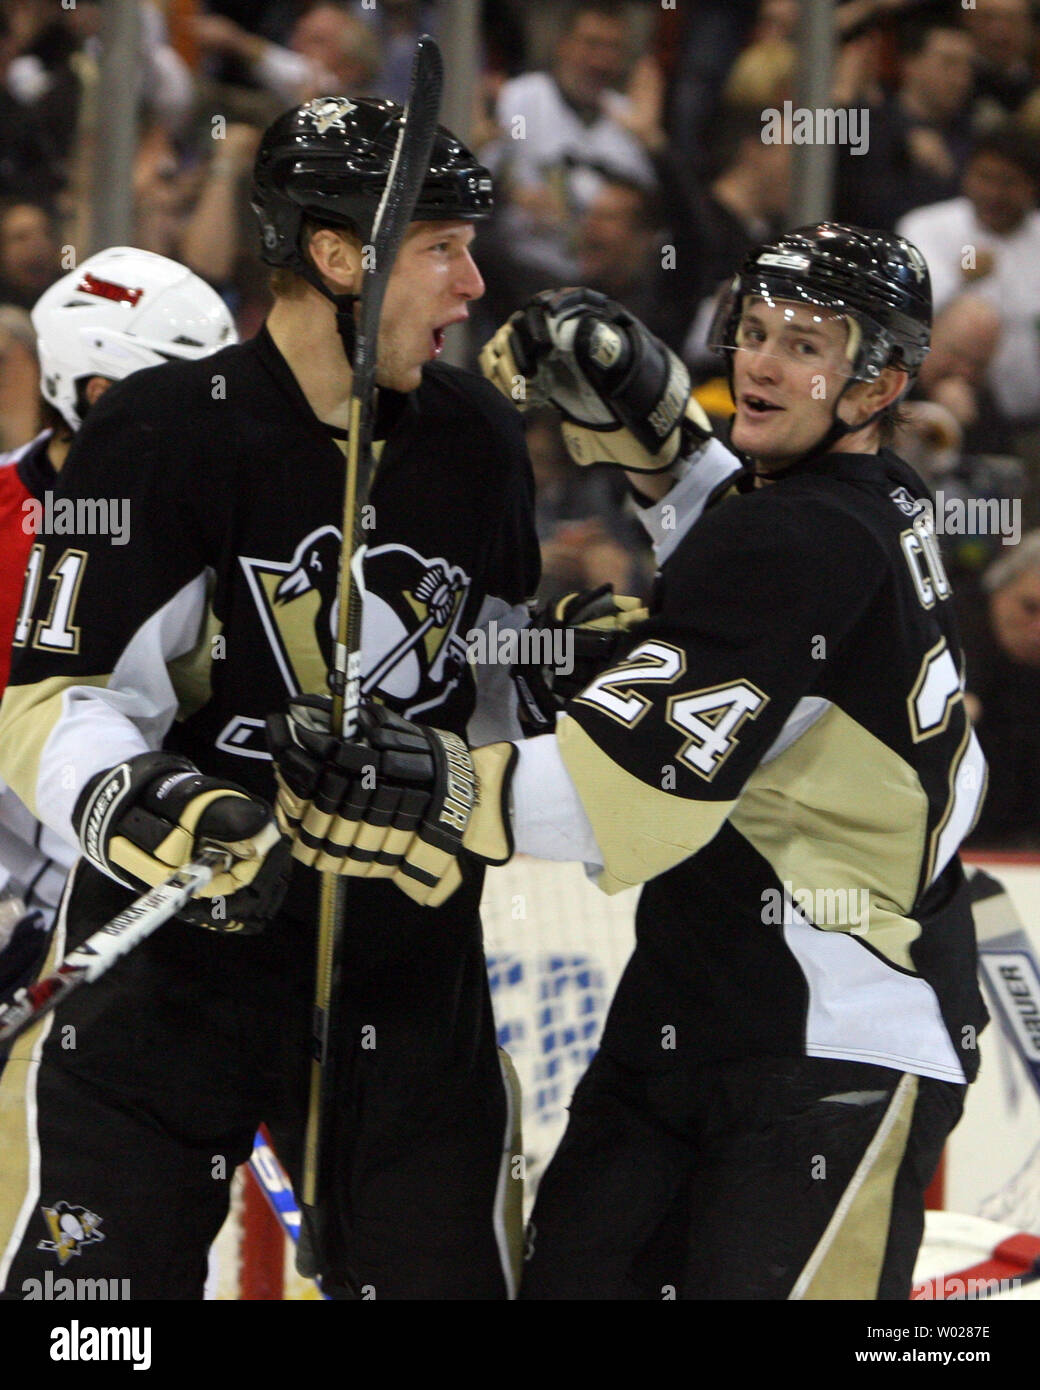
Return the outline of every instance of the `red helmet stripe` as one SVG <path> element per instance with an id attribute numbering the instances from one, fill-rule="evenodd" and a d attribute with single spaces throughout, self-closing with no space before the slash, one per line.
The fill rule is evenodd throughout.
<path id="1" fill-rule="evenodd" d="M 113 282 L 101 279 L 88 272 L 77 286 L 77 291 L 84 292 L 117 302 L 124 302 L 135 307 L 144 292 L 142 288 L 133 289 Z"/>

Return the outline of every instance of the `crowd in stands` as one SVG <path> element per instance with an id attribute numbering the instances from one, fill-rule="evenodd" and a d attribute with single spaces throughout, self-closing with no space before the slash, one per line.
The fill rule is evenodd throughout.
<path id="1" fill-rule="evenodd" d="M 919 246 L 931 272 L 936 314 L 933 346 L 894 444 L 945 497 L 965 504 L 939 535 L 954 582 L 967 649 L 967 684 L 995 785 L 974 844 L 1040 849 L 1040 519 L 1040 6 L 1023 0 L 839 0 L 832 107 L 859 115 L 866 139 L 837 148 L 833 218 L 899 232 Z M 487 289 L 470 322 L 469 361 L 500 321 L 537 291 L 577 283 L 594 287 L 629 307 L 686 359 L 705 407 L 723 428 L 730 406 L 721 366 L 703 348 L 716 294 L 747 249 L 790 223 L 793 144 L 765 138 L 766 114 L 798 100 L 800 0 L 485 0 L 480 9 L 479 82 L 467 139 L 495 174 L 497 209 L 476 246 Z M 181 260 L 219 289 L 245 336 L 257 330 L 269 302 L 249 205 L 250 172 L 261 129 L 284 108 L 322 94 L 405 96 L 416 35 L 450 32 L 449 0 L 141 0 L 140 55 L 135 71 L 139 135 L 133 182 L 134 244 Z M 0 0 L 0 449 L 15 448 L 38 430 L 36 369 L 28 310 L 48 284 L 90 252 L 97 132 L 106 115 L 99 60 L 100 3 Z M 535 415 L 528 429 L 538 484 L 546 598 L 603 582 L 645 594 L 651 580 L 651 560 L 624 514 L 616 476 L 570 465 L 553 419 Z"/>

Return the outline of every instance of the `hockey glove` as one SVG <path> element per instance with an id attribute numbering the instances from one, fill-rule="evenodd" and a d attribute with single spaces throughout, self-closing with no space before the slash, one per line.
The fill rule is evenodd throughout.
<path id="1" fill-rule="evenodd" d="M 689 372 L 681 360 L 621 305 L 592 290 L 568 289 L 539 294 L 505 323 L 479 354 L 483 373 L 522 410 L 549 403 L 562 415 L 562 433 L 572 460 L 581 466 L 602 462 L 638 472 L 661 472 L 713 433 L 706 416 L 691 395 Z"/>
<path id="2" fill-rule="evenodd" d="M 532 613 L 528 650 L 533 646 L 541 660 L 515 664 L 510 672 L 517 690 L 517 712 L 526 733 L 534 735 L 553 731 L 557 714 L 568 700 L 581 692 L 600 672 L 615 664 L 617 650 L 632 626 L 648 618 L 648 611 L 635 596 L 615 596 L 609 583 L 594 590 L 568 594 Z"/>
<path id="3" fill-rule="evenodd" d="M 178 868 L 188 864 L 204 845 L 227 851 L 234 857 L 229 869 L 216 875 L 197 896 L 208 901 L 191 904 L 178 915 L 215 931 L 248 933 L 259 931 L 279 907 L 288 882 L 289 852 L 278 831 L 269 805 L 238 787 L 202 775 L 189 760 L 171 753 L 143 753 L 95 777 L 80 791 L 72 819 L 82 851 L 87 859 L 106 874 L 137 890 L 157 884 Z"/>
<path id="4" fill-rule="evenodd" d="M 293 857 L 322 872 L 391 879 L 405 894 L 423 905 L 437 906 L 447 900 L 463 881 L 458 857 L 465 851 L 484 863 L 505 863 L 513 849 L 508 808 L 509 785 L 517 753 L 512 743 L 499 743 L 471 751 L 455 734 L 412 723 L 378 704 L 361 708 L 357 740 L 342 740 L 331 733 L 331 702 L 324 696 L 302 696 L 290 701 L 287 713 L 268 717 L 268 737 L 279 787 L 276 810 L 280 826 L 293 838 Z"/>

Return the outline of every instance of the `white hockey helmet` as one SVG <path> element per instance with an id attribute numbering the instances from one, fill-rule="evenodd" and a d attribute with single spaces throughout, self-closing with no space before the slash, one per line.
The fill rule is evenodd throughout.
<path id="1" fill-rule="evenodd" d="M 215 290 L 186 267 L 161 255 L 129 247 L 112 247 L 95 254 L 46 290 L 30 312 L 37 339 L 42 393 L 75 431 L 81 423 L 77 383 L 94 375 L 117 381 L 144 367 L 157 365 L 171 358 L 200 359 L 238 340 L 229 310 Z"/>

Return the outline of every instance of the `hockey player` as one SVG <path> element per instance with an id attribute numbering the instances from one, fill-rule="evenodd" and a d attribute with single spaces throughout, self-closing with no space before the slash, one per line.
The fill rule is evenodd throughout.
<path id="1" fill-rule="evenodd" d="M 127 499 L 129 542 L 121 547 L 81 532 L 44 541 L 39 586 L 0 713 L 0 767 L 30 807 L 83 850 L 58 927 L 73 944 L 191 854 L 199 837 L 230 847 L 235 863 L 188 912 L 211 930 L 174 920 L 72 1001 L 52 1029 L 16 1043 L 0 1104 L 5 1171 L 0 1273 L 8 1298 L 55 1260 L 53 1228 L 66 1206 L 91 1212 L 80 1272 L 129 1279 L 131 1298 L 200 1298 L 208 1248 L 227 1212 L 230 1180 L 264 1120 L 293 1179 L 299 1181 L 310 1055 L 318 874 L 297 865 L 286 890 L 286 856 L 269 807 L 276 791 L 264 735 L 266 717 L 299 692 L 325 693 L 333 640 L 354 301 L 403 113 L 393 103 L 328 96 L 287 112 L 266 131 L 256 159 L 254 193 L 275 304 L 259 336 L 201 363 L 173 363 L 118 384 L 93 409 L 70 454 L 67 497 Z M 483 378 L 436 362 L 446 333 L 484 289 L 470 252 L 475 222 L 491 211 L 490 179 L 466 149 L 443 128 L 384 297 L 378 355 L 377 471 L 366 514 L 364 682 L 371 697 L 464 738 L 518 734 L 508 672 L 469 664 L 467 634 L 489 621 L 520 623 L 539 574 L 531 472 L 518 415 Z M 341 1296 L 503 1298 L 510 1287 L 504 1206 L 511 1190 L 503 1157 L 511 1106 L 496 1046 L 478 914 L 482 875 L 475 867 L 458 893 L 435 913 L 408 902 L 388 881 L 351 885 L 342 974 L 342 1131 L 336 1156 L 339 1258 L 325 1267 L 325 1290 Z M 63 1050 L 60 1035 L 71 1026 L 77 1046 Z"/>
<path id="2" fill-rule="evenodd" d="M 42 409 L 46 426 L 32 441 L 0 458 L 0 694 L 6 685 L 27 560 L 34 555 L 27 601 L 31 601 L 41 578 L 33 542 L 41 523 L 55 525 L 56 481 L 86 412 L 115 380 L 168 359 L 198 359 L 238 340 L 230 313 L 215 291 L 186 267 L 150 252 L 116 246 L 93 255 L 46 290 L 32 310 L 41 375 Z M 0 997 L 11 992 L 37 969 L 75 848 L 39 822 L 5 784 L 0 783 Z"/>
<path id="3" fill-rule="evenodd" d="M 984 795 L 984 765 L 964 707 L 957 636 L 923 483 L 881 440 L 928 347 L 931 309 L 927 267 L 914 247 L 895 236 L 824 223 L 788 234 L 749 253 L 719 311 L 713 342 L 728 358 L 736 410 L 730 440 L 753 464 L 746 477 L 720 444 L 678 420 L 675 365 L 630 314 L 580 291 L 540 297 L 500 331 L 485 354 L 486 371 L 515 399 L 517 381 L 561 407 L 572 456 L 665 473 L 636 479 L 661 567 L 650 618 L 628 637 L 623 657 L 568 703 L 554 733 L 503 749 L 444 750 L 454 776 L 429 771 L 442 739 L 429 728 L 393 729 L 374 711 L 362 723 L 375 750 L 421 734 L 426 750 L 381 771 L 383 790 L 425 779 L 429 803 L 396 872 L 403 891 L 435 903 L 468 858 L 511 833 L 516 849 L 596 865 L 607 892 L 643 882 L 635 950 L 613 1001 L 600 1050 L 574 1095 L 568 1130 L 537 1194 L 522 1295 L 531 1298 L 907 1298 L 923 1224 L 923 1194 L 978 1064 L 977 1037 L 987 1018 L 976 982 L 973 925 L 957 852 Z M 319 825 L 301 756 L 286 762 L 280 812 L 301 841 Z M 348 786 L 327 839 L 349 845 L 358 811 Z M 306 749 L 305 719 L 291 718 L 290 729 Z M 446 804 L 458 823 L 445 834 Z"/>

